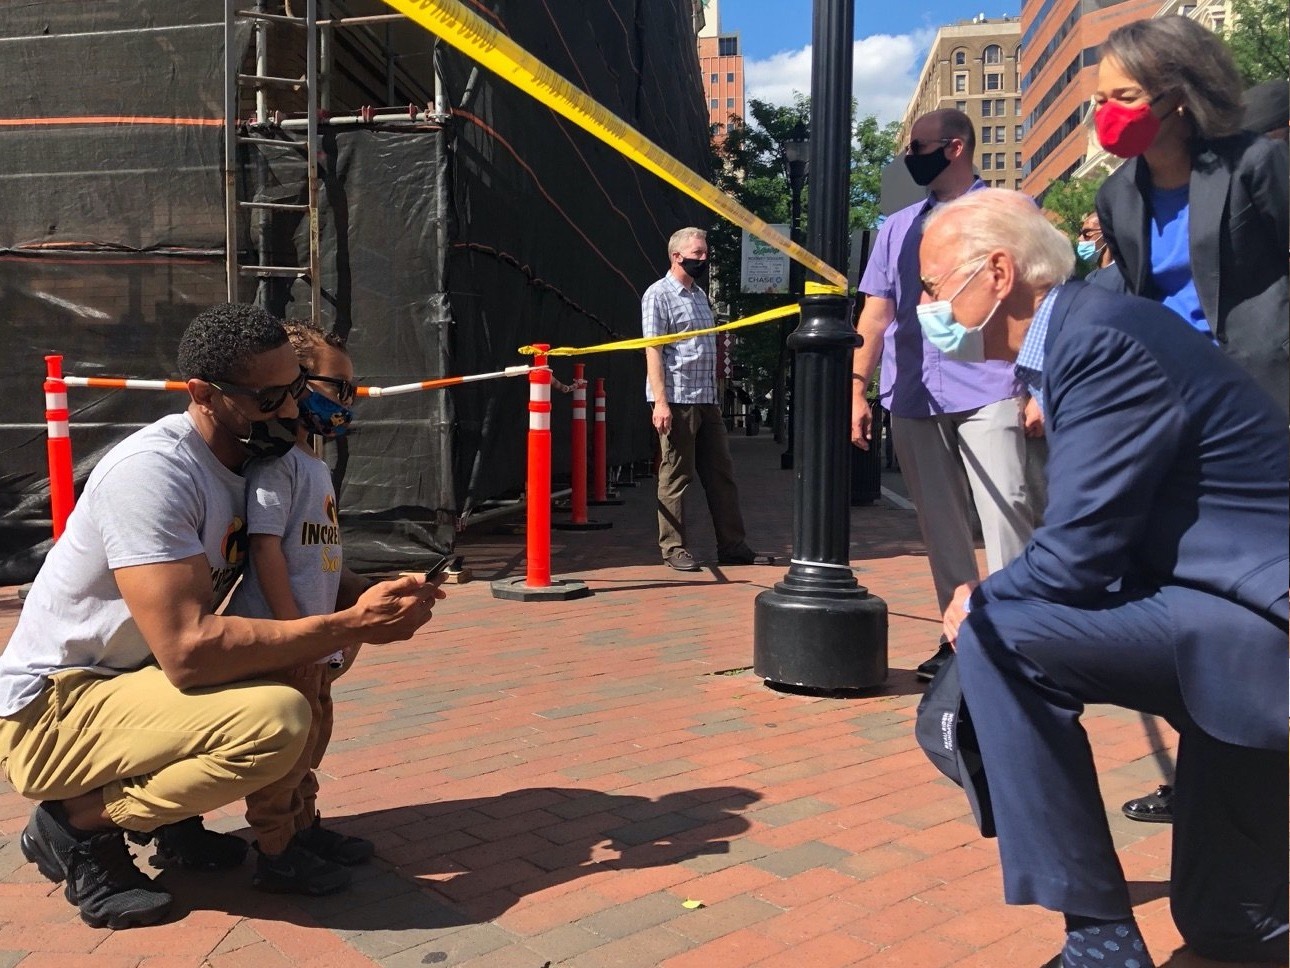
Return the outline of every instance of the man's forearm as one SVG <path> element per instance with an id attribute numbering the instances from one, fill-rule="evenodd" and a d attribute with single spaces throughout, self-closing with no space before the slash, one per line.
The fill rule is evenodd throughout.
<path id="1" fill-rule="evenodd" d="M 663 362 L 662 351 L 656 347 L 647 347 L 645 351 L 647 366 L 647 379 L 653 398 L 655 402 L 667 402 L 666 387 L 663 370 Z"/>

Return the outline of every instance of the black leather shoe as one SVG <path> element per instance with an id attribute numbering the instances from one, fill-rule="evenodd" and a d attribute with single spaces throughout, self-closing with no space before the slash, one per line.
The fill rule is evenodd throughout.
<path id="1" fill-rule="evenodd" d="M 941 643 L 936 653 L 930 658 L 919 665 L 916 669 L 916 678 L 922 681 L 930 681 L 941 667 L 953 653 L 952 647 L 947 643 Z"/>
<path id="2" fill-rule="evenodd" d="M 719 554 L 718 563 L 724 565 L 774 565 L 774 559 L 772 555 L 757 553 L 745 547 L 730 553 Z"/>
<path id="3" fill-rule="evenodd" d="M 1173 823 L 1172 808 L 1173 788 L 1169 785 L 1160 785 L 1154 792 L 1145 796 L 1129 800 L 1123 804 L 1122 811 L 1125 816 L 1136 821 L 1156 823 Z"/>
<path id="4" fill-rule="evenodd" d="M 696 572 L 701 570 L 700 566 L 686 549 L 680 549 L 671 555 L 664 558 L 664 562 L 670 567 L 676 570 L 686 572 Z"/>

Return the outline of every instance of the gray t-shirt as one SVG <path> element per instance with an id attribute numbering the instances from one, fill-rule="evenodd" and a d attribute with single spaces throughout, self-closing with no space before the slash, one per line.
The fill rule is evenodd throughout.
<path id="1" fill-rule="evenodd" d="M 245 480 L 219 462 L 185 412 L 163 418 L 125 439 L 105 455 L 92 472 L 59 540 L 54 544 L 25 601 L 17 626 L 0 659 L 0 715 L 12 715 L 39 695 L 49 674 L 66 669 L 87 669 L 104 676 L 140 669 L 153 658 L 116 585 L 114 569 L 181 560 L 203 553 L 211 567 L 211 609 L 218 605 L 236 578 L 246 557 Z"/>
<path id="2" fill-rule="evenodd" d="M 247 472 L 248 488 L 247 511 L 248 533 L 280 536 L 294 600 L 303 616 L 334 613 L 342 569 L 342 552 L 336 502 L 327 464 L 296 446 L 280 460 L 255 463 Z M 249 560 L 245 575 L 225 610 L 225 614 L 257 618 L 274 618 L 262 591 L 253 560 Z"/>

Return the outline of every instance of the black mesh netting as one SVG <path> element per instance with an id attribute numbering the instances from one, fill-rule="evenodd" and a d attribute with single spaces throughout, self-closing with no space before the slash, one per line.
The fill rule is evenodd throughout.
<path id="1" fill-rule="evenodd" d="M 677 227 L 709 220 L 692 202 L 512 87 L 453 52 L 406 23 L 388 34 L 366 33 L 337 43 L 334 90 L 379 104 L 434 88 L 437 64 L 450 115 L 441 122 L 325 126 L 322 147 L 322 310 L 327 326 L 346 333 L 361 382 L 382 385 L 495 370 L 525 361 L 516 351 L 523 344 L 587 345 L 639 334 L 639 293 L 666 269 L 666 239 Z M 43 354 L 62 353 L 68 374 L 171 378 L 178 336 L 195 311 L 224 298 L 223 3 L 207 0 L 163 4 L 122 0 L 83 5 L 38 1 L 9 7 L 0 22 L 0 67 L 10 95 L 0 113 L 0 317 L 10 362 L 0 373 L 9 418 L 0 423 L 0 583 L 31 578 L 49 544 L 50 526 L 42 392 Z M 523 487 L 527 388 L 522 378 L 362 402 L 347 452 L 338 454 L 347 559 L 357 567 L 390 567 L 452 545 L 455 519 L 465 510 Z M 472 3 L 468 6 L 667 150 L 703 173 L 709 155 L 690 0 L 556 0 Z M 70 390 L 77 488 L 106 449 L 137 427 L 187 404 L 181 393 Z M 637 352 L 586 356 L 588 378 L 607 378 L 610 464 L 648 457 L 652 442 L 643 404 L 644 359 Z M 274 132 L 284 147 L 244 147 L 237 176 L 243 198 L 304 201 L 303 130 Z M 294 213 L 244 219 L 238 237 L 244 263 L 305 264 L 306 221 Z M 255 295 L 286 317 L 308 313 L 307 285 L 271 279 Z M 557 396 L 552 424 L 556 468 L 568 467 L 568 401 Z M 332 3 L 335 14 L 386 12 L 389 7 Z M 392 53 L 398 77 L 379 78 L 383 57 Z M 556 375 L 569 381 L 571 361 L 555 359 Z"/>

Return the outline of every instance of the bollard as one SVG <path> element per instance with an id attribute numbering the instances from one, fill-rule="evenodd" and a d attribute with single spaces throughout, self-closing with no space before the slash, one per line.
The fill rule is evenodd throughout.
<path id="1" fill-rule="evenodd" d="M 584 377 L 585 364 L 574 364 L 573 405 L 571 424 L 571 487 L 570 520 L 552 524 L 556 530 L 603 530 L 611 527 L 611 523 L 588 519 L 587 510 L 587 465 L 586 392 L 587 382 Z"/>
<path id="2" fill-rule="evenodd" d="M 597 378 L 593 410 L 594 420 L 592 453 L 593 473 L 593 498 L 589 503 L 594 506 L 612 506 L 624 504 L 621 499 L 609 496 L 607 486 L 606 394 L 604 378 Z"/>
<path id="3" fill-rule="evenodd" d="M 534 344 L 539 352 L 529 373 L 529 415 L 526 511 L 526 573 L 524 577 L 494 580 L 491 587 L 495 598 L 523 601 L 579 598 L 591 594 L 585 583 L 566 580 L 552 580 L 550 564 L 551 496 L 551 375 L 545 354 L 550 344 Z"/>
<path id="4" fill-rule="evenodd" d="M 50 494 L 53 537 L 56 541 L 63 533 L 74 504 L 74 491 L 72 459 L 69 431 L 69 416 L 66 384 L 62 377 L 62 355 L 46 355 L 45 359 L 47 370 L 44 386 L 47 428 L 47 448 L 50 482 Z"/>

